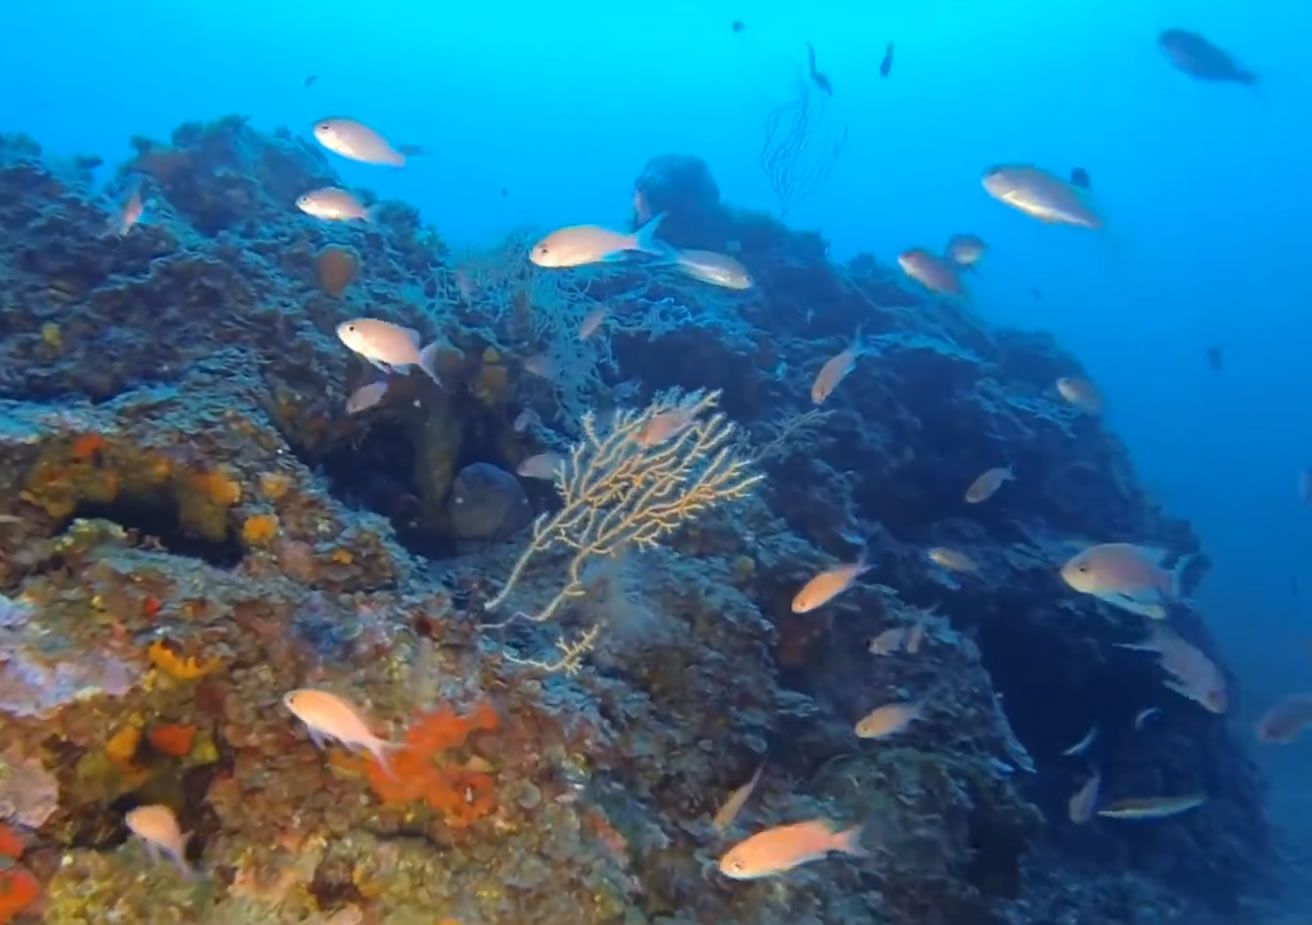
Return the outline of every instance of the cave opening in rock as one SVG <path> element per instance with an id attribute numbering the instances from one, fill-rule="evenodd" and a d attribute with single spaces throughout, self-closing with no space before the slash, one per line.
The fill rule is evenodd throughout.
<path id="1" fill-rule="evenodd" d="M 121 499 L 110 502 L 81 501 L 61 527 L 59 533 L 66 529 L 76 519 L 100 519 L 112 522 L 126 530 L 156 540 L 168 553 L 200 560 L 218 568 L 233 569 L 243 560 L 244 550 L 230 526 L 221 541 L 201 536 L 185 528 L 180 522 L 178 506 L 171 497 L 161 496 L 150 501 L 138 499 Z"/>

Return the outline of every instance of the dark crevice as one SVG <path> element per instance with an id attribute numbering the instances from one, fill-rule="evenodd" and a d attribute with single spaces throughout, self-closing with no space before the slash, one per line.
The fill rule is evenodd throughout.
<path id="1" fill-rule="evenodd" d="M 82 501 L 60 527 L 59 532 L 64 532 L 75 519 L 103 519 L 117 524 L 130 532 L 155 539 L 168 553 L 201 560 L 217 568 L 232 569 L 241 563 L 245 552 L 229 526 L 222 541 L 218 541 L 197 535 L 180 526 L 179 508 L 171 499 L 162 498 L 156 503 L 121 500 L 107 503 Z"/>

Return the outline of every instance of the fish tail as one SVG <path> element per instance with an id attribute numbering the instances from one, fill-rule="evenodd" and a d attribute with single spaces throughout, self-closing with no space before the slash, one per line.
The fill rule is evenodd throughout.
<path id="1" fill-rule="evenodd" d="M 440 339 L 428 345 L 420 350 L 417 365 L 440 387 L 442 383 L 436 365 L 438 351 L 441 345 Z"/>
<path id="2" fill-rule="evenodd" d="M 858 824 L 834 834 L 833 839 L 832 850 L 840 851 L 847 854 L 858 857 L 868 856 L 870 852 L 860 841 L 864 830 L 864 824 Z"/>
<path id="3" fill-rule="evenodd" d="M 403 743 L 395 743 L 384 740 L 376 740 L 370 745 L 369 750 L 385 774 L 394 781 L 398 779 L 387 758 L 387 753 L 402 750 L 406 747 Z"/>
<path id="4" fill-rule="evenodd" d="M 675 259 L 677 253 L 672 246 L 655 238 L 655 233 L 659 228 L 667 213 L 661 211 L 635 232 L 633 249 L 655 254 L 670 259 Z"/>
<path id="5" fill-rule="evenodd" d="M 1169 589 L 1168 593 L 1171 600 L 1178 601 L 1187 601 L 1210 566 L 1210 561 L 1205 555 L 1196 553 L 1182 556 L 1170 574 Z"/>

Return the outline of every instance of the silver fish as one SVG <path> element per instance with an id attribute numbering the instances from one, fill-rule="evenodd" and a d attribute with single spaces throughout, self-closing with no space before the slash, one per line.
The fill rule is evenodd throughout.
<path id="1" fill-rule="evenodd" d="M 354 194 L 344 189 L 333 187 L 325 187 L 309 191 L 297 198 L 296 205 L 302 211 L 314 217 L 331 221 L 341 221 L 358 220 L 369 222 L 373 221 L 373 209 L 365 207 Z"/>
<path id="2" fill-rule="evenodd" d="M 1000 201 L 1044 222 L 1066 224 L 1096 229 L 1103 227 L 1101 218 L 1086 205 L 1074 187 L 1065 180 L 1036 166 L 1015 164 L 994 166 L 983 176 L 983 185 L 989 194 Z"/>
<path id="3" fill-rule="evenodd" d="M 405 166 L 407 154 L 420 153 L 420 149 L 413 146 L 394 147 L 380 134 L 368 126 L 356 120 L 342 117 L 329 117 L 318 120 L 313 126 L 313 133 L 317 141 L 325 148 L 344 157 L 365 163 L 395 166 Z"/>
<path id="4" fill-rule="evenodd" d="M 373 407 L 379 403 L 387 392 L 388 384 L 384 379 L 376 382 L 366 384 L 359 387 L 348 397 L 345 408 L 347 414 L 354 415 Z"/>

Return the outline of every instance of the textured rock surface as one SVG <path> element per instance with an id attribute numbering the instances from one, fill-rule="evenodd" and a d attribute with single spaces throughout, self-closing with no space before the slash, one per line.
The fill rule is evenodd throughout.
<path id="1" fill-rule="evenodd" d="M 26 139 L 0 138 L 0 209 L 7 229 L 0 254 L 0 591 L 31 612 L 0 628 L 0 757 L 39 764 L 57 780 L 58 809 L 17 817 L 36 827 L 22 863 L 45 883 L 44 922 L 318 922 L 359 909 L 376 922 L 705 923 L 1197 922 L 1235 907 L 1269 857 L 1259 782 L 1223 721 L 1164 690 L 1150 661 L 1111 646 L 1140 636 L 1141 623 L 1069 592 L 1055 568 L 1085 542 L 1131 539 L 1192 552 L 1195 538 L 1144 498 L 1118 441 L 1059 402 L 1052 381 L 1079 368 L 1045 336 L 993 329 L 962 310 L 913 295 L 871 258 L 830 265 L 822 239 L 722 205 L 706 170 L 688 159 L 657 159 L 638 182 L 654 208 L 670 208 L 675 243 L 736 251 L 761 285 L 736 295 L 643 265 L 550 275 L 528 265 L 522 233 L 497 253 L 453 256 L 406 206 L 386 203 L 375 226 L 320 225 L 294 209 L 296 195 L 334 180 L 326 160 L 305 142 L 227 121 L 181 128 L 168 146 L 144 142 L 110 187 L 115 196 L 144 176 L 148 220 L 123 238 L 104 233 L 110 216 L 83 168 L 57 166 Z M 708 513 L 655 550 L 606 560 L 555 626 L 479 627 L 518 550 L 516 543 L 461 545 L 448 511 L 455 473 L 480 462 L 511 471 L 527 456 L 573 443 L 583 409 L 639 405 L 670 386 L 717 388 L 768 478 L 751 500 Z M 401 796 L 354 757 L 316 752 L 279 703 L 285 691 L 323 685 L 367 705 L 377 727 L 433 750 L 422 784 Z M 866 825 L 870 859 L 829 859 L 768 882 L 729 882 L 709 868 L 732 840 L 764 826 L 819 816 Z M 383 317 L 444 340 L 441 390 L 425 377 L 393 378 L 380 406 L 350 417 L 345 397 L 375 374 L 336 342 L 334 325 L 359 314 Z M 1064 807 L 1089 765 L 1060 755 L 1095 722 L 1102 731 L 1096 759 L 1114 796 L 1205 789 L 1206 807 L 1165 824 L 1071 826 Z M 204 879 L 190 884 L 127 841 L 121 813 L 145 801 L 176 808 Z M 819 612 L 792 615 L 791 596 L 816 570 L 853 559 L 863 538 L 875 567 L 865 582 Z M 603 631 L 579 675 L 546 675 L 513 662 L 593 623 Z M 889 742 L 859 742 L 851 724 L 880 702 L 925 697 L 927 718 Z M 868 350 L 819 415 L 803 418 L 815 372 L 861 332 Z M 533 564 L 506 609 L 528 608 L 560 586 L 560 550 Z M 764 758 L 767 772 L 734 831 L 715 833 L 710 815 Z M 964 506 L 963 490 L 984 468 L 1007 463 L 1019 476 L 986 505 Z M 924 625 L 922 651 L 875 657 L 865 644 L 883 629 Z M 932 544 L 963 550 L 981 566 L 978 575 L 948 575 L 925 557 Z M 51 694 L 31 665 L 78 680 L 67 696 Z M 1134 733 L 1132 715 L 1153 703 L 1164 709 L 1150 733 Z M 1004 773 L 1021 740 L 1038 773 Z M 551 507 L 549 484 L 524 483 L 536 511 Z M 1180 631 L 1206 648 L 1201 622 L 1185 612 Z M 581 340 L 579 324 L 605 307 L 598 334 Z M 49 696 L 39 711 L 24 705 L 34 682 Z M 325 251 L 356 266 L 323 267 Z"/>

